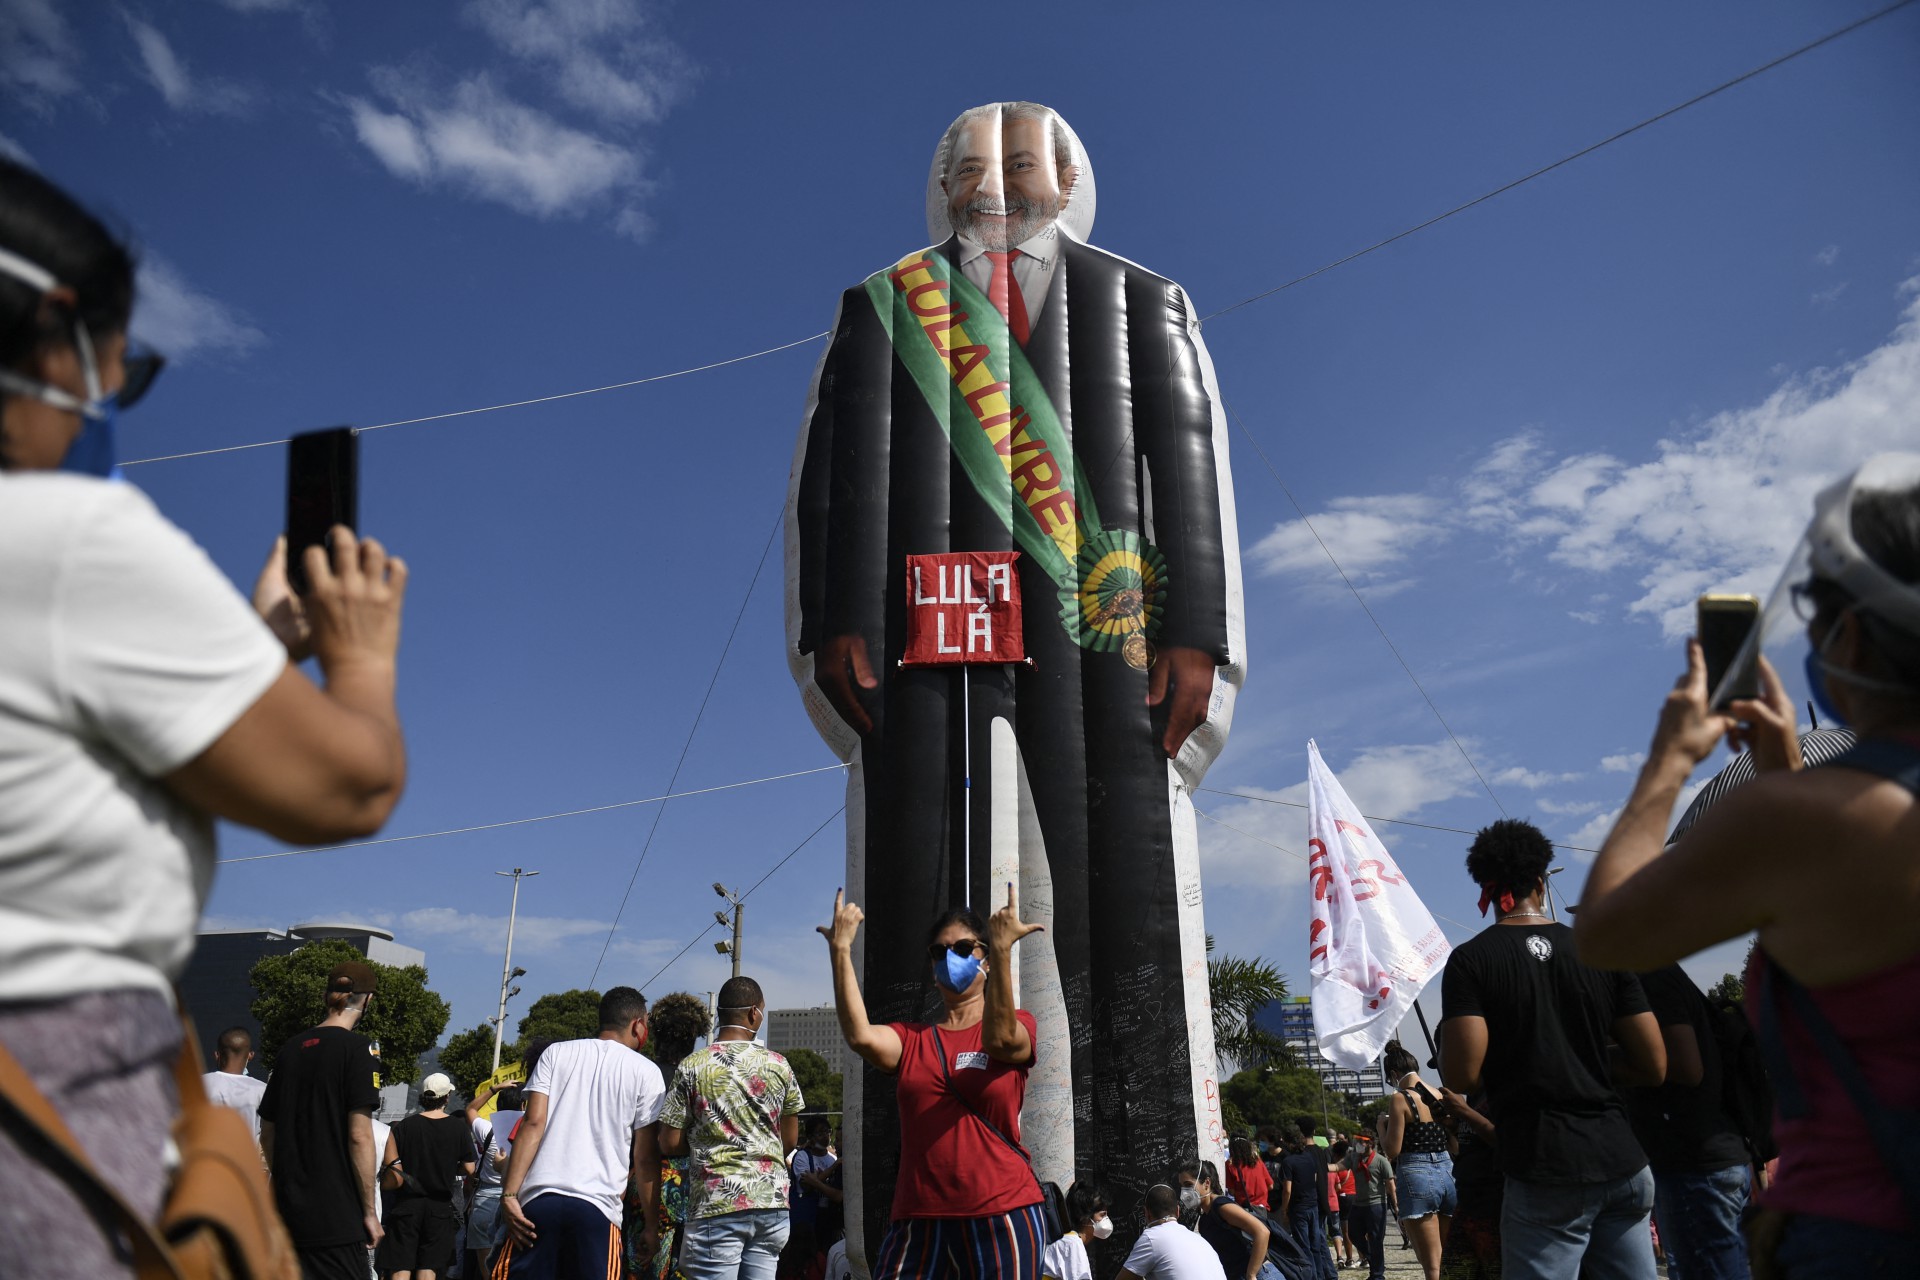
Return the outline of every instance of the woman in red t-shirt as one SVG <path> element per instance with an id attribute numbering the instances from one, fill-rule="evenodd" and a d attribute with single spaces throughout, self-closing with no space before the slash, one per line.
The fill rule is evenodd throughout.
<path id="1" fill-rule="evenodd" d="M 1227 1190 L 1236 1202 L 1257 1207 L 1264 1211 L 1269 1210 L 1269 1197 L 1273 1179 L 1256 1152 L 1250 1139 L 1243 1137 L 1233 1137 L 1229 1145 L 1229 1159 L 1225 1169 Z"/>
<path id="2" fill-rule="evenodd" d="M 896 1078 L 902 1154 L 892 1202 L 892 1217 L 872 1273 L 877 1280 L 911 1275 L 918 1280 L 961 1280 L 970 1273 L 951 1259 L 982 1259 L 985 1273 L 1010 1280 L 1038 1280 L 1047 1237 L 1043 1194 L 1019 1140 L 1019 1114 L 1036 1049 L 1034 1018 L 1014 1006 L 1010 962 L 1013 945 L 1042 926 L 1021 922 L 1011 884 L 1006 905 L 986 925 L 972 909 L 953 909 L 936 920 L 928 933 L 927 956 L 946 1009 L 939 1023 L 870 1023 L 852 962 L 852 945 L 864 913 L 837 892 L 832 923 L 818 930 L 829 940 L 837 1013 L 845 1042 L 863 1059 Z"/>

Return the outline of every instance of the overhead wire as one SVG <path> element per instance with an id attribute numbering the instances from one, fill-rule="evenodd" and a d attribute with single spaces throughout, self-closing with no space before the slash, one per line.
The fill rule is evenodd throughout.
<path id="1" fill-rule="evenodd" d="M 488 831 L 661 803 L 674 799 L 688 798 L 789 779 L 845 770 L 848 765 L 836 764 L 667 794 L 553 813 L 429 832 L 378 838 L 219 859 L 219 865 L 254 862 Z"/>
<path id="2" fill-rule="evenodd" d="M 777 862 L 740 897 L 742 901 L 746 900 L 774 874 L 809 844 L 829 825 L 845 811 L 844 803 L 819 824 L 798 844 Z M 694 946 L 716 927 L 716 923 L 709 923 L 664 965 L 639 986 L 642 991 L 671 968 Z"/>
<path id="3" fill-rule="evenodd" d="M 1199 790 L 1209 793 L 1268 804 L 1304 809 L 1310 807 L 1302 802 L 1283 800 L 1272 797 L 1202 786 Z M 1478 835 L 1475 831 L 1436 824 L 1425 823 L 1401 819 L 1395 819 L 1362 814 L 1370 822 L 1395 824 L 1469 836 Z M 1598 854 L 1599 850 L 1552 841 L 1554 847 L 1574 851 Z"/>
<path id="4" fill-rule="evenodd" d="M 774 522 L 722 648 L 667 785 L 667 791 L 672 791 L 689 752 L 754 592 L 773 544 L 785 522 L 783 516 Z M 666 807 L 664 803 L 655 811 L 652 823 L 608 932 L 588 985 L 592 987 L 599 971 L 659 828 Z"/>

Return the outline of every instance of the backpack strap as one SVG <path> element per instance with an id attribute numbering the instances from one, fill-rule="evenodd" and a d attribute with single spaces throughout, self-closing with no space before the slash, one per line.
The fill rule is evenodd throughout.
<path id="1" fill-rule="evenodd" d="M 85 1152 L 53 1106 L 6 1047 L 0 1043 L 0 1115 L 24 1151 L 65 1182 L 77 1195 L 94 1200 L 96 1210 L 103 1201 L 109 1219 L 117 1221 L 132 1242 L 138 1276 L 143 1280 L 183 1280 L 182 1275 L 156 1228 L 131 1206 L 119 1192 L 100 1177 Z M 183 1081 L 199 1055 L 189 1034 L 175 1076 Z M 191 1092 L 182 1085 L 182 1107 L 196 1095 L 200 1106 L 208 1105 L 198 1074 L 193 1074 Z"/>

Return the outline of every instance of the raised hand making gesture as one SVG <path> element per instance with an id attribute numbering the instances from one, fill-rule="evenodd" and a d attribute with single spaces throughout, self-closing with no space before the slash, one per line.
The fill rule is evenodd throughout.
<path id="1" fill-rule="evenodd" d="M 1010 955 L 1013 945 L 1032 933 L 1044 931 L 1044 925 L 1024 923 L 1019 917 L 1016 888 L 1012 881 L 1007 884 L 1007 903 L 989 919 L 988 940 L 989 948 L 996 961 Z"/>

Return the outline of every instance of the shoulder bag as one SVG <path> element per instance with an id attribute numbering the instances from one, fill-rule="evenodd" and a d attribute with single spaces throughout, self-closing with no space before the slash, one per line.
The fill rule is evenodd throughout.
<path id="1" fill-rule="evenodd" d="M 117 1222 L 131 1240 L 139 1280 L 300 1280 L 298 1258 L 275 1206 L 258 1146 L 245 1119 L 237 1112 L 209 1101 L 201 1078 L 204 1068 L 192 1023 L 182 1014 L 184 1040 L 174 1070 L 181 1105 L 172 1130 L 180 1159 L 157 1224 L 148 1222 L 100 1176 L 57 1112 L 5 1046 L 0 1046 L 0 1116 L 25 1150 L 85 1198 L 92 1197 L 105 1211 L 105 1220 Z"/>

